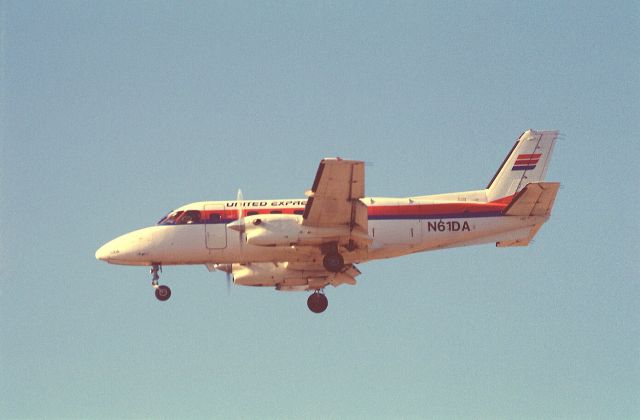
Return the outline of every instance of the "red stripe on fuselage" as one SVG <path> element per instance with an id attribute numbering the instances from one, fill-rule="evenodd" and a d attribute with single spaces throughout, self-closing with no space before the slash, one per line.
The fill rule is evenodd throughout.
<path id="1" fill-rule="evenodd" d="M 459 215 L 463 217 L 466 215 L 470 215 L 502 211 L 506 206 L 506 204 L 498 203 L 444 203 L 440 204 L 420 204 L 398 205 L 388 205 L 372 206 L 368 207 L 368 216 L 403 216 L 414 215 L 417 217 L 425 216 L 450 215 Z"/>
<path id="2" fill-rule="evenodd" d="M 514 196 L 508 196 L 489 203 L 475 203 L 463 202 L 427 204 L 374 205 L 368 206 L 368 216 L 378 217 L 383 216 L 391 217 L 396 216 L 406 216 L 415 215 L 417 219 L 422 216 L 452 215 L 453 214 L 463 217 L 470 215 L 503 211 L 512 200 Z M 243 217 L 256 214 L 295 214 L 296 210 L 299 214 L 304 211 L 304 207 L 271 207 L 273 208 L 255 209 L 243 209 L 242 213 Z M 202 219 L 214 221 L 214 219 L 218 219 L 227 221 L 237 219 L 238 215 L 238 209 L 228 208 L 224 210 L 207 210 L 201 211 Z"/>

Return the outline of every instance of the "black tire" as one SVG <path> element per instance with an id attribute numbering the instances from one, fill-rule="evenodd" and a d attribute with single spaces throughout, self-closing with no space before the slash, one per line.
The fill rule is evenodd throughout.
<path id="1" fill-rule="evenodd" d="M 330 272 L 340 272 L 344 266 L 344 258 L 338 253 L 333 253 L 329 254 L 326 254 L 323 259 L 323 265 L 326 270 Z"/>
<path id="2" fill-rule="evenodd" d="M 162 285 L 155 289 L 155 295 L 157 299 L 161 301 L 165 301 L 169 299 L 171 296 L 171 290 L 168 286 Z"/>
<path id="3" fill-rule="evenodd" d="M 327 297 L 323 294 L 316 292 L 309 296 L 307 303 L 308 307 L 312 312 L 317 313 L 322 313 L 327 309 L 328 305 L 328 301 Z"/>

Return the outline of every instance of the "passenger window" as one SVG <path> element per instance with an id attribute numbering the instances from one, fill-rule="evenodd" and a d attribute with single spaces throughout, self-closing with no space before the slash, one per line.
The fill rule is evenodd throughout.
<path id="1" fill-rule="evenodd" d="M 200 212 L 195 210 L 188 210 L 190 211 L 186 211 L 178 221 L 177 224 L 196 224 L 200 222 Z"/>
<path id="2" fill-rule="evenodd" d="M 248 211 L 247 214 L 247 216 L 257 215 L 259 213 L 256 211 Z"/>
<path id="3" fill-rule="evenodd" d="M 305 210 L 294 210 L 294 214 L 299 215 L 303 215 L 304 211 Z"/>
<path id="4" fill-rule="evenodd" d="M 274 214 L 282 214 L 282 211 L 280 210 L 273 210 L 269 213 Z"/>
<path id="5" fill-rule="evenodd" d="M 209 221 L 214 222 L 219 222 L 221 219 L 221 215 L 218 213 L 213 213 L 209 215 Z"/>

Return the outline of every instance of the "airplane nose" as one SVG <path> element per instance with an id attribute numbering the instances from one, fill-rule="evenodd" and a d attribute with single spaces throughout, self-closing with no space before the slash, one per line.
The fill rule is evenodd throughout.
<path id="1" fill-rule="evenodd" d="M 109 252 L 107 248 L 108 243 L 102 246 L 95 252 L 95 257 L 97 260 L 106 261 L 108 260 Z"/>
<path id="2" fill-rule="evenodd" d="M 153 227 L 140 229 L 120 236 L 106 243 L 95 252 L 95 256 L 97 260 L 105 261 L 114 264 L 126 264 L 135 265 L 139 263 L 147 263 L 150 257 L 150 246 L 153 236 Z"/>
<path id="3" fill-rule="evenodd" d="M 123 248 L 122 238 L 126 235 L 122 235 L 124 236 L 109 241 L 103 245 L 95 251 L 95 256 L 97 260 L 109 262 L 113 262 L 114 258 L 119 257 L 121 253 L 121 248 Z"/>

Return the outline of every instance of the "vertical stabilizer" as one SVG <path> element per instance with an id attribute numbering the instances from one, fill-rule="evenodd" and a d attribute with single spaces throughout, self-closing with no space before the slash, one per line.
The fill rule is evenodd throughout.
<path id="1" fill-rule="evenodd" d="M 489 202 L 512 196 L 520 191 L 529 183 L 540 182 L 544 180 L 557 135 L 558 131 L 541 131 L 527 130 L 522 134 L 501 166 L 487 188 L 487 198 Z"/>

